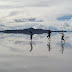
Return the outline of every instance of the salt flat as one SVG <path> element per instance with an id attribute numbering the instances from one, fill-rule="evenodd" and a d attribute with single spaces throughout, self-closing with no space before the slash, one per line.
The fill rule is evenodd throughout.
<path id="1" fill-rule="evenodd" d="M 51 41 L 49 45 L 49 40 L 47 38 L 47 34 L 33 35 L 33 39 L 31 43 L 30 38 L 30 36 L 29 35 L 19 34 L 9 34 L 1 33 L 0 36 L 0 72 L 69 72 L 67 71 L 71 72 L 72 70 L 72 56 L 71 58 L 72 54 L 72 41 L 71 36 L 72 38 L 72 33 L 65 33 L 65 44 L 62 44 L 61 41 L 61 37 L 60 33 L 52 33 L 51 37 Z"/>

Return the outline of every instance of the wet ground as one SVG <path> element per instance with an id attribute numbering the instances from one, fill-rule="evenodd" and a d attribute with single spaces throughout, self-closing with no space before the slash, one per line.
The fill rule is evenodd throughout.
<path id="1" fill-rule="evenodd" d="M 42 34 L 36 35 L 38 34 L 33 35 L 33 39 L 34 40 L 30 41 L 30 35 L 18 34 L 12 34 L 0 33 L 0 71 L 3 72 L 45 72 L 43 71 L 48 72 L 72 72 L 72 33 L 68 32 L 66 32 L 65 35 L 64 40 L 65 38 L 65 43 L 63 42 L 61 42 L 61 34 L 59 33 L 52 33 L 51 36 L 51 41 L 48 40 L 47 35 L 48 34 Z"/>

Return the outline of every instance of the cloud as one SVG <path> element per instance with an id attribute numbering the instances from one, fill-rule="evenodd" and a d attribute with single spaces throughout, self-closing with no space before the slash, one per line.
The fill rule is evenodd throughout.
<path id="1" fill-rule="evenodd" d="M 6 28 L 10 29 L 27 28 L 31 27 L 38 28 L 48 29 L 48 27 L 52 27 L 60 30 L 62 29 L 67 30 L 72 30 L 71 25 L 72 27 L 72 19 L 71 21 L 72 13 L 72 3 L 71 5 L 72 1 L 70 0 L 1 0 L 0 3 L 0 15 L 1 13 L 0 18 L 0 22 L 1 24 L 7 26 L 5 27 L 2 26 L 1 28 L 8 29 Z M 31 19 L 29 19 L 30 17 L 35 18 L 36 18 L 35 20 Z"/>
<path id="2" fill-rule="evenodd" d="M 4 27 L 6 26 L 1 24 L 0 27 Z"/>
<path id="3" fill-rule="evenodd" d="M 14 16 L 20 13 L 20 11 L 14 11 L 10 13 L 9 16 Z"/>
<path id="4" fill-rule="evenodd" d="M 16 7 L 22 6 L 25 7 L 43 7 L 44 6 L 45 7 L 58 5 L 63 3 L 64 4 L 68 3 L 68 2 L 72 0 L 1 0 L 1 2 L 0 2 L 2 5 L 10 5 Z M 5 4 L 3 4 L 3 3 L 4 3 Z"/>
<path id="5" fill-rule="evenodd" d="M 39 19 L 38 20 L 35 18 L 31 18 L 33 17 L 29 18 L 25 18 L 19 19 L 14 19 L 14 22 L 43 22 L 43 20 Z"/>

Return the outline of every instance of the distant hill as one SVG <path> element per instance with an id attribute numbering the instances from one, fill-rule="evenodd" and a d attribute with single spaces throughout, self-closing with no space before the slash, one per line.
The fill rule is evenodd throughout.
<path id="1" fill-rule="evenodd" d="M 23 29 L 15 30 L 10 30 L 0 31 L 0 32 L 7 33 L 19 33 L 26 34 L 30 34 L 30 32 L 31 30 L 33 34 L 39 34 L 48 33 L 48 30 L 39 29 L 29 28 L 30 29 L 25 29 L 21 30 Z M 51 31 L 54 32 L 62 32 L 60 31 Z M 66 32 L 65 30 L 64 32 Z"/>

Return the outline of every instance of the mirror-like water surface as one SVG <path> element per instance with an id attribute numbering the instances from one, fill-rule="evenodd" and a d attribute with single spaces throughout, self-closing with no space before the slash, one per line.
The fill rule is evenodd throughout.
<path id="1" fill-rule="evenodd" d="M 30 41 L 30 35 L 18 34 L 10 34 L 0 33 L 0 71 L 3 72 L 45 72 L 43 71 L 49 72 L 47 71 L 52 72 L 72 72 L 72 33 L 65 33 L 65 44 L 63 41 L 61 44 L 61 37 L 60 33 L 52 33 L 51 37 L 51 41 L 48 40 L 47 35 L 48 34 L 44 34 L 36 35 L 38 34 L 33 35 L 33 39 L 34 40 Z"/>

